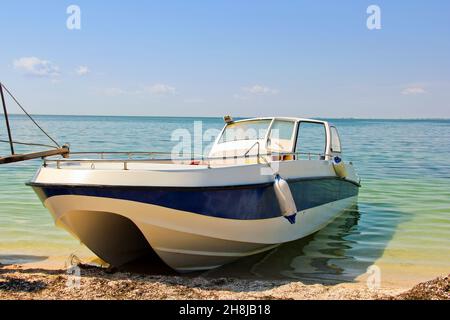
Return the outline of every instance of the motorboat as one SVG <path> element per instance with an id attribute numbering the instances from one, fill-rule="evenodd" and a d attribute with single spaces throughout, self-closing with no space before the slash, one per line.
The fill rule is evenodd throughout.
<path id="1" fill-rule="evenodd" d="M 125 152 L 71 153 L 65 158 L 46 158 L 28 185 L 32 187 L 54 219 L 57 226 L 64 228 L 103 260 L 114 266 L 119 266 L 145 255 L 150 250 L 158 255 L 165 264 L 179 272 L 213 269 L 243 257 L 266 251 L 285 243 L 305 237 L 323 228 L 346 209 L 356 204 L 360 181 L 352 163 L 344 161 L 338 130 L 326 121 L 289 117 L 267 117 L 237 120 L 225 116 L 225 125 L 218 135 L 207 156 L 191 157 L 158 156 L 154 153 Z M 318 151 L 314 152 L 307 145 L 313 140 L 319 141 Z M 306 128 L 316 128 L 312 132 Z"/>

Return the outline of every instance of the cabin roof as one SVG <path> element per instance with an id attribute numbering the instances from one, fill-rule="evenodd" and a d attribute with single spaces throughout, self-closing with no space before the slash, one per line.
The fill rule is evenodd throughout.
<path id="1" fill-rule="evenodd" d="M 257 117 L 255 118 L 247 118 L 234 121 L 235 122 L 243 122 L 253 120 L 274 120 L 272 119 L 279 120 L 284 120 L 300 122 L 302 121 L 307 122 L 311 122 L 318 123 L 327 124 L 327 121 L 320 120 L 314 119 L 305 118 L 293 117 Z"/>

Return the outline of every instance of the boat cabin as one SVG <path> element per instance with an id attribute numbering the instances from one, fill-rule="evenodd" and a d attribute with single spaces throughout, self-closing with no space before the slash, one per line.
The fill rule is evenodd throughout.
<path id="1" fill-rule="evenodd" d="M 71 152 L 69 159 L 44 159 L 44 166 L 69 169 L 78 168 L 94 169 L 153 170 L 160 169 L 162 164 L 166 170 L 195 169 L 245 164 L 252 164 L 264 162 L 298 160 L 329 160 L 337 156 L 341 157 L 342 150 L 338 130 L 325 121 L 301 118 L 281 117 L 270 117 L 246 119 L 235 121 L 226 116 L 226 124 L 217 137 L 207 157 L 198 158 L 192 157 L 174 158 L 172 153 L 158 152 L 95 152 L 91 153 L 81 152 Z M 95 155 L 101 159 L 90 159 L 85 157 Z"/>
<path id="2" fill-rule="evenodd" d="M 331 159 L 335 155 L 340 155 L 342 151 L 339 135 L 337 130 L 334 126 L 330 126 L 328 122 L 317 120 L 300 118 L 282 117 L 269 117 L 249 119 L 234 121 L 229 117 L 225 117 L 226 124 L 217 138 L 209 154 L 209 158 L 254 158 L 258 156 L 272 156 L 272 160 L 318 159 L 325 160 Z"/>

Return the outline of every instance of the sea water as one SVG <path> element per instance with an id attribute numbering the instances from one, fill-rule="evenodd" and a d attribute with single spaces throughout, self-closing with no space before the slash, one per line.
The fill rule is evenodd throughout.
<path id="1" fill-rule="evenodd" d="M 353 162 L 362 180 L 358 205 L 346 211 L 328 226 L 315 234 L 301 240 L 285 244 L 269 252 L 243 259 L 219 269 L 207 272 L 204 276 L 236 276 L 254 278 L 298 279 L 314 282 L 364 281 L 375 272 L 383 285 L 409 284 L 450 273 L 450 120 L 381 120 L 329 119 L 337 126 L 342 140 L 344 159 Z M 63 230 L 56 228 L 50 214 L 43 206 L 30 187 L 25 186 L 41 163 L 38 160 L 0 166 L 0 264 L 46 261 L 50 257 L 67 257 L 72 253 L 84 256 L 93 255 Z M 59 142 L 69 142 L 72 151 L 149 151 L 170 152 L 179 141 L 172 140 L 177 129 L 188 130 L 194 137 L 194 122 L 201 121 L 203 132 L 209 129 L 221 129 L 223 121 L 218 118 L 70 116 L 36 116 L 37 121 Z M 14 141 L 49 142 L 26 117 L 13 114 L 10 118 Z M 7 140 L 5 125 L 0 115 L 0 140 Z M 7 143 L 0 143 L 0 156 L 10 152 Z M 16 146 L 18 153 L 37 148 Z"/>

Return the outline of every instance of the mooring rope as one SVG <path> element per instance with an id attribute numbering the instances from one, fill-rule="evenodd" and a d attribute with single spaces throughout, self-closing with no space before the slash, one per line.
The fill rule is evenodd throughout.
<path id="1" fill-rule="evenodd" d="M 56 148 L 60 148 L 60 145 L 43 129 L 34 119 L 25 109 L 18 101 L 11 92 L 7 89 L 3 83 L 0 83 L 0 84 L 2 87 L 4 89 L 20 108 L 28 117 L 40 130 L 42 132 L 58 147 Z M 26 144 L 24 143 L 19 143 L 22 144 Z M 52 148 L 54 147 L 52 146 L 51 146 Z"/>
<path id="2" fill-rule="evenodd" d="M 49 145 L 43 144 L 34 143 L 30 143 L 15 141 L 11 141 L 15 144 L 31 146 L 39 146 L 52 148 L 57 149 L 57 147 Z M 9 140 L 4 140 L 0 139 L 0 142 L 5 143 L 9 143 Z"/>

